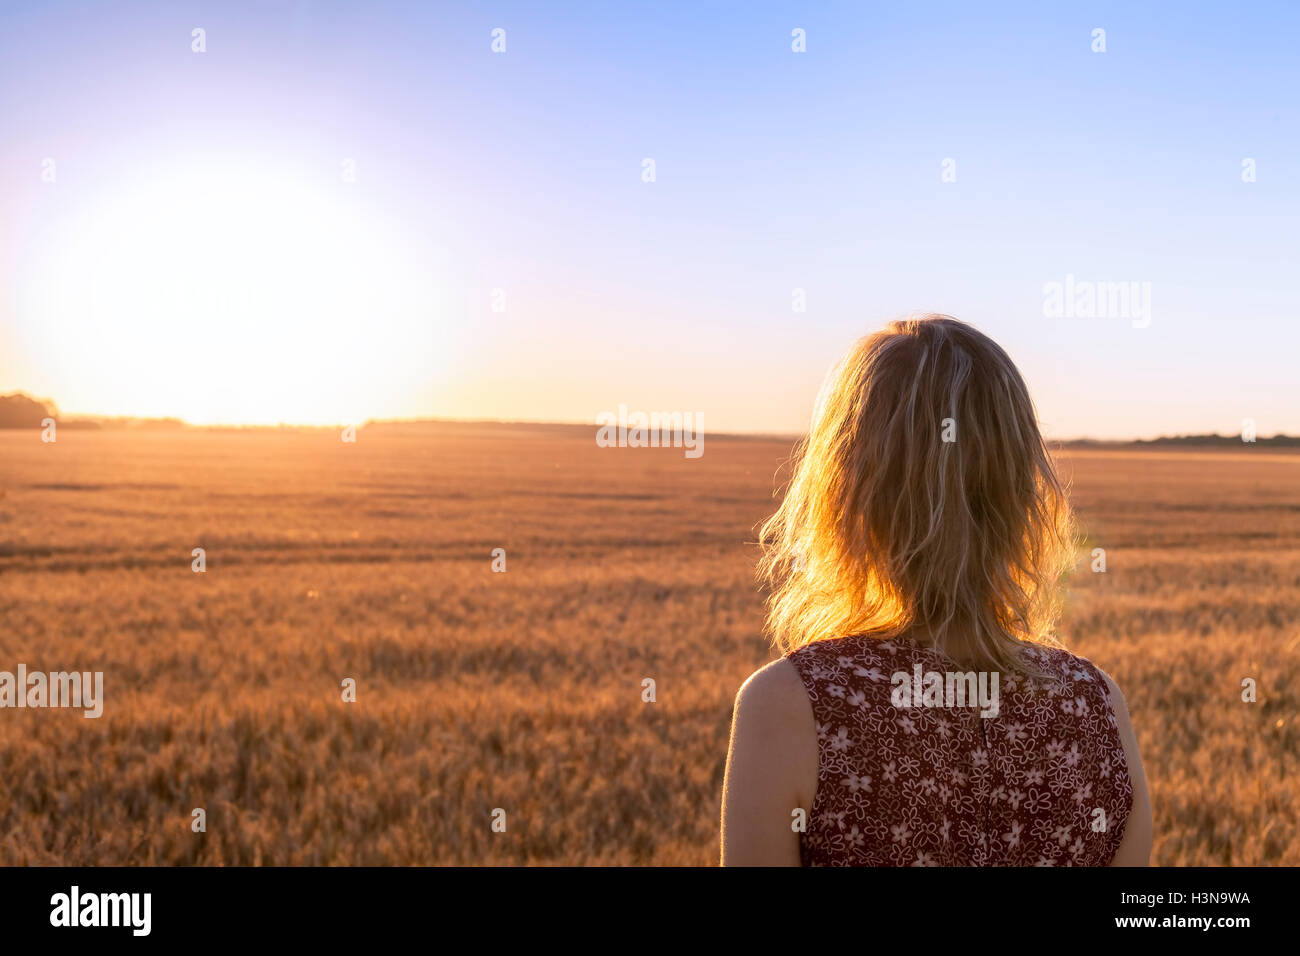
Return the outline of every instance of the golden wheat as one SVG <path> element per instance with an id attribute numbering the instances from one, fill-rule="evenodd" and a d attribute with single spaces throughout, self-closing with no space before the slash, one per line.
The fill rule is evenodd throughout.
<path id="1" fill-rule="evenodd" d="M 0 710 L 0 864 L 128 864 L 711 863 L 716 860 L 719 796 L 732 698 L 742 678 L 768 658 L 753 575 L 755 527 L 767 513 L 788 442 L 712 438 L 702 459 L 687 460 L 680 449 L 598 449 L 589 429 L 444 426 L 363 429 L 355 446 L 329 431 L 62 432 L 54 445 L 29 432 L 0 432 L 0 669 L 103 670 L 106 702 L 98 721 L 71 710 Z M 1299 863 L 1296 705 L 1300 674 L 1300 457 L 1241 453 L 1073 451 L 1063 460 L 1090 541 L 1072 585 L 1065 634 L 1072 647 L 1104 667 L 1124 689 L 1142 747 L 1156 814 L 1155 862 L 1165 865 Z M 1242 678 L 1259 681 L 1259 703 L 1241 702 Z M 1092 573 L 1090 550 L 1106 549 L 1107 573 Z M 191 832 L 191 810 L 207 810 L 207 832 Z M 506 548 L 507 573 L 492 572 L 491 551 Z M 357 680 L 357 702 L 342 702 L 340 681 Z M 206 549 L 207 572 L 191 571 L 192 549 Z M 642 702 L 642 679 L 655 679 L 657 701 Z M 493 809 L 506 810 L 507 832 L 492 832 Z"/>

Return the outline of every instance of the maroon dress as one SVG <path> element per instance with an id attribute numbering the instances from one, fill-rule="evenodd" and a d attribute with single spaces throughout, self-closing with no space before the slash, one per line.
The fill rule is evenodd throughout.
<path id="1" fill-rule="evenodd" d="M 1093 664 L 1061 649 L 1035 648 L 1029 654 L 1053 676 L 1046 682 L 999 674 L 997 716 L 984 717 L 977 706 L 933 706 L 917 706 L 895 692 L 894 674 L 907 674 L 898 684 L 914 691 L 917 664 L 923 673 L 969 672 L 930 647 L 866 637 L 848 637 L 815 642 L 789 654 L 809 695 L 817 728 L 819 767 L 817 790 L 800 843 L 803 865 L 918 866 L 1093 866 L 1109 864 L 1118 848 L 1133 801 L 1132 787 L 1107 683 Z"/>

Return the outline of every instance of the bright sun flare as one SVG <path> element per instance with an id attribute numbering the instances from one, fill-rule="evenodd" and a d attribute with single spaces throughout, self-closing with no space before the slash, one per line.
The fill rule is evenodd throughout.
<path id="1" fill-rule="evenodd" d="M 196 423 L 337 423 L 385 414 L 392 407 L 390 390 L 400 379 L 439 369 L 430 270 L 347 195 L 312 190 L 291 176 L 219 172 L 179 175 L 108 203 L 82 219 L 39 272 L 30 316 L 51 361 L 102 396 L 115 413 L 174 415 Z"/>

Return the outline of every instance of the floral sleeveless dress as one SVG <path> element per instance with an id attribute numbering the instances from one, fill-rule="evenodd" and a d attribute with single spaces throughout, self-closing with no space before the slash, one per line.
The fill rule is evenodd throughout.
<path id="1" fill-rule="evenodd" d="M 1108 864 L 1119 846 L 1134 797 L 1107 683 L 1093 664 L 1058 648 L 1033 648 L 1028 654 L 1052 676 L 1048 681 L 998 674 L 997 716 L 981 716 L 980 706 L 962 706 L 958 697 L 910 701 L 895 688 L 918 689 L 922 673 L 968 672 L 932 648 L 868 637 L 849 637 L 815 642 L 789 654 L 809 695 L 817 727 L 819 766 L 817 792 L 800 840 L 802 863 L 809 866 L 1095 866 Z"/>

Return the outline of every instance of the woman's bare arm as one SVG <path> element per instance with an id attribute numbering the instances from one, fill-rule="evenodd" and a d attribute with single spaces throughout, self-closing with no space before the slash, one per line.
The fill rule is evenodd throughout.
<path id="1" fill-rule="evenodd" d="M 1133 789 L 1133 803 L 1122 840 L 1110 866 L 1149 866 L 1153 838 L 1153 814 L 1137 741 L 1123 695 L 1111 678 L 1102 672 L 1108 686 L 1127 760 L 1128 769 Z"/>
<path id="2" fill-rule="evenodd" d="M 794 810 L 801 808 L 810 816 L 817 781 L 818 761 L 816 730 L 811 704 L 794 665 L 782 658 L 755 672 L 742 686 L 736 698 L 723 793 L 721 851 L 723 866 L 796 866 L 800 864 L 798 833 L 792 828 Z"/>

